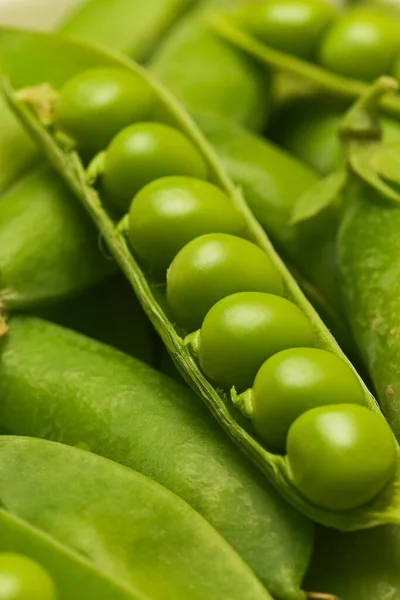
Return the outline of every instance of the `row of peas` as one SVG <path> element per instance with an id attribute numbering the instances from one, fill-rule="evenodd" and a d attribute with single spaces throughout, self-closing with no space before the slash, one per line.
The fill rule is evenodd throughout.
<path id="1" fill-rule="evenodd" d="M 151 119 L 154 100 L 147 83 L 138 76 L 116 69 L 96 69 L 81 74 L 69 81 L 61 92 L 55 107 L 57 128 L 74 140 L 85 161 L 89 161 L 99 151 L 92 164 L 101 164 L 99 190 L 107 205 L 122 215 L 129 211 L 129 237 L 132 250 L 151 277 L 166 282 L 166 300 L 174 320 L 196 350 L 200 367 L 207 378 L 223 392 L 246 393 L 251 399 L 254 432 L 271 451 L 285 454 L 294 483 L 303 496 L 317 505 L 335 510 L 349 509 L 365 503 L 381 491 L 393 476 L 396 466 L 396 449 L 392 432 L 383 418 L 367 408 L 359 380 L 347 363 L 334 354 L 318 348 L 313 327 L 301 310 L 286 297 L 282 277 L 269 256 L 246 237 L 246 223 L 223 190 L 208 180 L 210 172 L 204 157 L 186 135 L 174 128 Z"/>
<path id="2" fill-rule="evenodd" d="M 321 0 L 266 0 L 259 2 L 245 2 L 231 14 L 235 22 L 254 37 L 271 47 L 281 51 L 318 64 L 335 73 L 361 80 L 371 81 L 384 74 L 392 74 L 400 80 L 400 38 L 398 34 L 399 23 L 394 19 L 391 9 L 374 6 L 361 6 L 341 13 L 338 8 Z"/>

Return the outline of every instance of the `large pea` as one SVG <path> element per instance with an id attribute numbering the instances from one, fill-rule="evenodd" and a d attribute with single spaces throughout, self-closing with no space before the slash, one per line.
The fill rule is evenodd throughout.
<path id="1" fill-rule="evenodd" d="M 112 203 L 124 211 L 128 211 L 134 195 L 143 187 L 155 179 L 171 175 L 182 175 L 202 179 L 207 179 L 208 169 L 206 162 L 200 152 L 189 138 L 175 128 L 160 123 L 150 122 L 133 124 L 125 128 L 116 135 L 110 144 L 106 153 L 102 180 L 105 193 Z"/>
<path id="2" fill-rule="evenodd" d="M 361 8 L 351 11 L 340 19 L 330 30 L 324 38 L 319 49 L 318 55 L 320 64 L 332 71 L 350 77 L 370 81 L 384 74 L 392 73 L 392 66 L 396 53 L 400 51 L 400 40 L 397 23 L 385 13 L 372 8 Z"/>
<path id="3" fill-rule="evenodd" d="M 253 424 L 259 436 L 272 448 L 284 453 L 288 431 L 293 422 L 303 413 L 312 408 L 323 405 L 342 404 L 365 404 L 364 392 L 358 379 L 351 367 L 341 358 L 330 352 L 315 348 L 290 348 L 274 355 L 263 364 L 258 372 L 253 385 Z"/>
<path id="4" fill-rule="evenodd" d="M 181 326 L 190 331 L 198 329 L 207 313 L 218 300 L 236 292 L 247 291 L 266 292 L 281 295 L 283 291 L 282 278 L 269 256 L 255 244 L 235 236 L 221 233 L 213 233 L 201 236 L 191 241 L 177 253 L 167 273 L 167 300 L 173 314 Z"/>
<path id="5" fill-rule="evenodd" d="M 211 183 L 194 178 L 179 176 L 171 176 L 158 179 L 145 186 L 135 197 L 131 206 L 129 216 L 129 233 L 131 245 L 138 257 L 154 270 L 159 271 L 166 270 L 179 250 L 187 243 L 200 235 L 213 232 L 222 232 L 237 235 L 243 234 L 245 229 L 244 219 L 225 193 L 219 188 Z"/>
<path id="6" fill-rule="evenodd" d="M 42 566 L 27 556 L 13 553 L 0 553 L 0 600 L 56 600 L 56 590 L 52 579 Z"/>
<path id="7" fill-rule="evenodd" d="M 121 68 L 99 68 L 85 71 L 68 80 L 62 89 L 55 105 L 55 118 L 56 126 L 73 138 L 84 160 L 88 160 L 95 154 L 106 147 L 117 132 L 131 123 L 146 119 L 149 113 L 152 102 L 153 93 L 146 81 L 138 75 Z"/>
<path id="8" fill-rule="evenodd" d="M 267 358 L 284 349 L 293 347 L 312 346 L 314 342 L 314 333 L 310 322 L 298 307 L 287 299 L 275 295 L 256 292 L 244 292 L 231 295 L 221 300 L 210 309 L 200 330 L 199 353 L 199 363 L 205 375 L 218 386 L 228 390 L 234 385 L 239 393 L 251 386 L 258 370 Z"/>
<path id="9" fill-rule="evenodd" d="M 252 35 L 268 45 L 281 51 L 307 59 L 311 57 L 319 39 L 329 25 L 337 15 L 337 11 L 331 4 L 318 0 L 266 0 L 259 2 L 245 2 L 232 15 L 236 22 Z"/>
<path id="10" fill-rule="evenodd" d="M 287 459 L 293 482 L 303 496 L 315 505 L 331 510 L 347 510 L 358 507 L 375 497 L 388 483 L 395 473 L 397 462 L 397 452 L 393 434 L 388 424 L 381 415 L 361 406 L 349 404 L 314 408 L 306 412 L 295 421 L 289 430 L 287 441 Z"/>

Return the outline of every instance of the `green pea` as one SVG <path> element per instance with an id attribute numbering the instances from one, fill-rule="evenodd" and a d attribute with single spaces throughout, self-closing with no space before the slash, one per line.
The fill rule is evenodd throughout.
<path id="1" fill-rule="evenodd" d="M 303 413 L 316 406 L 338 404 L 365 404 L 365 396 L 359 380 L 348 364 L 341 358 L 328 351 L 314 348 L 291 348 L 280 352 L 268 359 L 259 370 L 253 385 L 253 424 L 259 436 L 270 446 L 282 452 L 285 451 L 287 433 L 293 422 Z"/>
<path id="2" fill-rule="evenodd" d="M 128 126 L 115 136 L 107 150 L 105 160 L 103 179 L 104 190 L 109 198 L 122 210 L 127 211 L 135 194 L 147 184 L 158 178 L 171 175 L 184 175 L 201 179 L 207 179 L 208 168 L 204 159 L 199 151 L 185 135 L 172 127 L 158 123 L 147 122 Z"/>
<path id="3" fill-rule="evenodd" d="M 42 566 L 28 557 L 19 554 L 9 553 L 0 553 L 0 600 L 56 600 L 56 590 L 52 579 Z"/>
<path id="4" fill-rule="evenodd" d="M 138 257 L 157 271 L 166 270 L 176 254 L 186 243 L 203 234 L 214 232 L 223 232 L 239 236 L 245 231 L 245 224 L 241 215 L 233 206 L 227 195 L 219 188 L 211 183 L 190 177 L 171 176 L 158 179 L 145 186 L 135 197 L 130 209 L 129 230 L 131 244 Z"/>
<path id="5" fill-rule="evenodd" d="M 211 308 L 203 322 L 200 333 L 199 356 L 199 363 L 206 376 L 220 387 L 229 390 L 233 385 L 239 393 L 251 386 L 258 370 L 265 360 L 277 352 L 287 348 L 314 345 L 314 334 L 311 324 L 299 308 L 287 299 L 270 294 L 255 292 L 243 292 L 231 295 L 221 300 Z"/>
<path id="6" fill-rule="evenodd" d="M 330 70 L 353 78 L 371 81 L 383 74 L 391 73 L 396 52 L 400 51 L 400 39 L 396 22 L 382 12 L 371 9 L 361 9 L 350 12 L 341 18 L 331 29 L 323 40 L 319 50 L 319 63 Z"/>
<path id="7" fill-rule="evenodd" d="M 268 0 L 259 2 L 248 2 L 239 7 L 233 15 L 235 20 L 252 35 L 268 45 L 281 51 L 303 58 L 310 58 L 322 34 L 336 16 L 337 12 L 333 6 L 320 0 Z"/>
<path id="8" fill-rule="evenodd" d="M 68 80 L 62 89 L 58 99 L 55 104 L 55 118 L 56 126 L 75 140 L 78 150 L 84 159 L 88 160 L 99 151 L 104 149 L 119 130 L 133 122 L 143 120 L 149 115 L 152 99 L 152 91 L 146 82 L 138 75 L 120 68 L 99 68 L 85 71 Z"/>
<path id="9" fill-rule="evenodd" d="M 375 497 L 388 483 L 395 473 L 397 461 L 397 453 L 393 434 L 388 424 L 381 415 L 361 406 L 349 404 L 342 404 L 334 406 L 317 407 L 306 412 L 297 419 L 289 430 L 287 441 L 287 458 L 294 484 L 304 497 L 316 505 L 331 510 L 347 510 L 360 506 Z"/>
<path id="10" fill-rule="evenodd" d="M 167 272 L 167 300 L 173 314 L 181 326 L 192 332 L 199 328 L 209 310 L 218 300 L 236 292 L 245 291 L 257 291 L 283 295 L 283 283 L 280 274 L 269 256 L 256 245 L 246 240 L 231 235 L 220 233 L 202 235 L 191 241 L 178 252 Z"/>

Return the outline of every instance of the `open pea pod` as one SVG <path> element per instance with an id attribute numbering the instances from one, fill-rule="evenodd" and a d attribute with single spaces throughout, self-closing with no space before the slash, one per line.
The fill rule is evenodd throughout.
<path id="1" fill-rule="evenodd" d="M 313 89 L 321 90 L 346 101 L 353 101 L 368 91 L 368 84 L 361 80 L 338 74 L 298 56 L 284 52 L 258 39 L 248 31 L 241 20 L 226 12 L 213 16 L 210 20 L 210 27 L 224 39 L 239 49 L 262 62 L 274 71 L 286 74 L 309 85 Z M 400 116 L 400 97 L 397 93 L 382 99 L 381 108 L 386 113 L 395 116 Z M 290 46 L 290 32 L 288 32 L 287 39 Z"/>
<path id="2" fill-rule="evenodd" d="M 232 404 L 237 403 L 234 391 L 231 397 L 211 384 L 201 372 L 188 343 L 172 323 L 162 297 L 163 291 L 157 278 L 152 276 L 150 271 L 143 269 L 132 253 L 127 239 L 126 218 L 118 224 L 108 214 L 95 187 L 91 183 L 102 162 L 102 157 L 96 159 L 86 171 L 77 153 L 63 142 L 63 138 L 53 136 L 53 128 L 47 117 L 51 115 L 54 90 L 39 88 L 16 92 L 7 85 L 6 94 L 11 105 L 28 130 L 45 151 L 90 215 L 120 267 L 128 278 L 140 301 L 182 374 L 204 401 L 218 421 L 229 435 L 263 472 L 284 498 L 305 514 L 324 524 L 345 529 L 357 529 L 390 522 L 400 522 L 399 500 L 398 450 L 393 450 L 397 469 L 387 486 L 374 499 L 358 508 L 344 511 L 336 511 L 319 508 L 304 498 L 294 485 L 288 463 L 284 457 L 267 451 L 247 429 L 242 426 Z M 272 247 L 268 239 L 248 208 L 241 195 L 228 178 L 200 132 L 173 97 L 168 93 L 142 69 L 129 60 L 121 59 L 120 64 L 142 78 L 153 91 L 162 110 L 177 129 L 184 133 L 197 149 L 208 167 L 209 177 L 230 199 L 234 208 L 241 214 L 246 227 L 247 237 L 267 255 L 284 282 L 285 294 L 305 315 L 320 348 L 328 350 L 345 359 L 335 341 L 300 291 L 297 285 Z M 374 411 L 379 411 L 377 404 L 364 386 L 362 391 L 366 405 Z M 46 125 L 41 121 L 38 115 L 42 114 L 45 107 Z M 39 106 L 39 113 L 34 109 Z"/>
<path id="3" fill-rule="evenodd" d="M 34 529 L 40 530 L 43 538 L 49 537 L 54 545 L 77 562 L 90 565 L 88 571 L 96 572 L 117 589 L 121 587 L 129 598 L 149 598 L 162 600 L 167 597 L 200 600 L 207 598 L 270 599 L 270 595 L 251 571 L 227 543 L 205 520 L 180 498 L 145 476 L 88 452 L 44 440 L 6 436 L 0 439 L 0 493 L 2 504 L 1 514 L 10 520 L 15 519 L 24 522 L 34 538 Z M 6 541 L 2 533 L 0 548 L 15 551 L 11 533 Z M 106 587 L 100 598 L 106 597 Z M 63 597 L 72 597 L 63 591 Z"/>
<path id="4" fill-rule="evenodd" d="M 15 316 L 9 320 L 9 332 L 1 341 L 0 366 L 0 433 L 43 438 L 83 448 L 124 465 L 153 479 L 182 498 L 207 520 L 228 542 L 256 574 L 274 597 L 283 600 L 304 600 L 305 594 L 301 588 L 313 547 L 313 524 L 281 499 L 261 473 L 226 436 L 199 398 L 186 386 L 181 385 L 141 362 L 111 348 L 71 331 L 36 318 Z"/>

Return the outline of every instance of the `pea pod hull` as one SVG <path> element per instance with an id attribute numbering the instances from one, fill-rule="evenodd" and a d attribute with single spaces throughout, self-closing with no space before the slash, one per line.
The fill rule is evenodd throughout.
<path id="1" fill-rule="evenodd" d="M 313 529 L 311 523 L 285 504 L 252 465 L 226 437 L 197 398 L 187 389 L 143 364 L 113 349 L 41 320 L 16 316 L 10 322 L 9 334 L 3 338 L 0 366 L 0 418 L 4 432 L 44 438 L 85 448 L 130 467 L 154 479 L 184 499 L 209 521 L 231 544 L 276 597 L 286 600 L 300 600 L 305 597 L 299 588 L 312 551 Z"/>
<path id="2" fill-rule="evenodd" d="M 3 506 L 1 516 L 8 517 L 8 522 L 19 520 L 26 523 L 25 534 L 31 528 L 37 528 L 43 535 L 26 535 L 27 541 L 34 544 L 47 538 L 60 548 L 54 559 L 71 556 L 77 564 L 81 558 L 82 572 L 97 572 L 98 589 L 102 579 L 127 592 L 125 596 L 141 600 L 147 598 L 162 600 L 168 596 L 184 600 L 225 597 L 250 600 L 271 600 L 271 596 L 246 565 L 219 534 L 195 511 L 181 499 L 149 478 L 88 452 L 42 440 L 7 436 L 0 440 L 0 487 Z M 67 574 L 54 566 L 57 576 L 65 581 L 59 582 L 63 598 L 72 597 L 73 587 L 79 585 L 79 580 L 67 582 Z M 13 535 L 6 543 L 2 534 L 1 546 L 13 544 Z M 99 596 L 106 599 L 107 585 Z M 7 520 L 0 517 L 0 533 L 3 522 Z M 94 590 L 90 590 L 89 597 L 93 597 Z M 47 549 L 43 542 L 40 548 Z"/>

